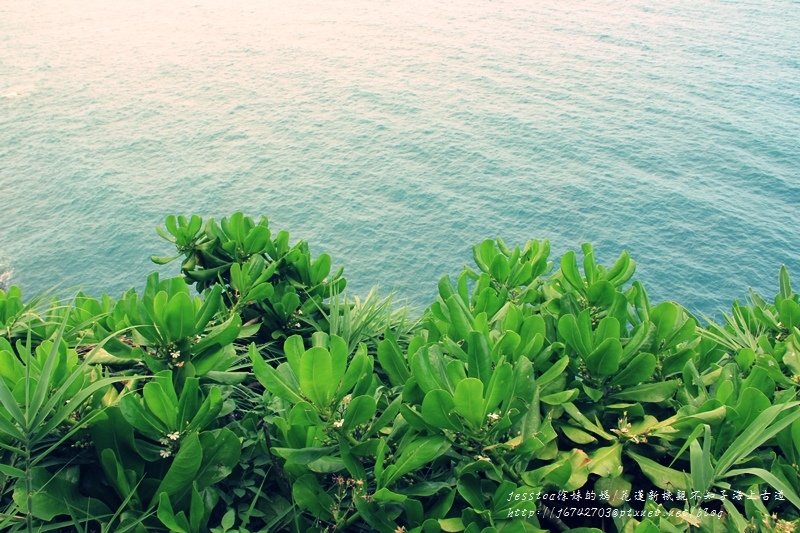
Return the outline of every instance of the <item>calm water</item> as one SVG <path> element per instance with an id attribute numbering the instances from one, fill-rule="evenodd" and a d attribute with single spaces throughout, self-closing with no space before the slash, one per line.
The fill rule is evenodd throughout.
<path id="1" fill-rule="evenodd" d="M 153 230 L 170 212 L 222 216 L 238 209 L 263 215 L 345 266 L 353 288 L 362 293 L 374 283 L 422 305 L 435 294 L 437 278 L 471 261 L 470 244 L 498 235 L 513 244 L 532 238 L 551 238 L 556 255 L 587 240 L 595 243 L 602 262 L 627 248 L 639 263 L 639 275 L 656 299 L 677 299 L 696 311 L 714 313 L 752 287 L 773 295 L 780 263 L 788 264 L 800 284 L 800 2 L 575 2 L 457 1 L 197 2 L 29 2 L 5 0 L 0 6 L 0 262 L 12 266 L 15 280 L 30 294 L 60 283 L 116 293 L 142 280 L 152 267 L 147 257 L 170 251 Z"/>

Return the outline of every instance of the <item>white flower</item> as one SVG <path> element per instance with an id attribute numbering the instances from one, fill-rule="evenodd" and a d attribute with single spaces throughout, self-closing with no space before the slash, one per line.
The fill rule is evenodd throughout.
<path id="1" fill-rule="evenodd" d="M 341 402 L 343 407 L 346 407 L 351 402 L 352 398 L 352 394 L 347 394 L 346 396 L 342 398 Z"/>
<path id="2" fill-rule="evenodd" d="M 167 435 L 168 438 L 173 441 L 177 441 L 180 437 L 180 433 L 178 432 L 174 432 L 172 433 Z"/>
<path id="3" fill-rule="evenodd" d="M 339 420 L 336 420 L 333 424 L 334 427 L 336 428 L 340 428 L 343 426 L 344 422 L 343 418 Z"/>
<path id="4" fill-rule="evenodd" d="M 174 351 L 170 353 L 172 354 L 171 355 L 172 359 L 178 359 L 180 356 L 180 352 L 178 351 Z"/>
<path id="5" fill-rule="evenodd" d="M 166 449 L 160 451 L 160 456 L 163 458 L 167 458 L 171 456 L 171 451 Z"/>
<path id="6" fill-rule="evenodd" d="M 498 421 L 501 417 L 498 413 L 494 412 L 488 414 L 487 417 L 490 421 L 494 422 Z"/>

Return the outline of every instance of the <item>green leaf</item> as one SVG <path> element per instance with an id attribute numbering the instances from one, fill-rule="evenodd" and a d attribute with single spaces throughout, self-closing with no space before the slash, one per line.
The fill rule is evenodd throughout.
<path id="1" fill-rule="evenodd" d="M 450 442 L 443 436 L 431 436 L 427 437 L 418 438 L 411 442 L 401 450 L 395 464 L 389 466 L 384 470 L 382 482 L 379 486 L 389 487 L 398 479 L 407 473 L 415 471 L 444 454 L 451 446 Z"/>
<path id="2" fill-rule="evenodd" d="M 680 385 L 679 380 L 671 380 L 663 382 L 644 384 L 632 387 L 611 395 L 614 399 L 655 403 L 662 402 L 672 397 Z"/>
<path id="3" fill-rule="evenodd" d="M 465 340 L 472 329 L 472 325 L 473 319 L 468 310 L 458 295 L 453 295 L 445 301 L 449 315 L 451 327 L 448 332 L 449 336 L 455 341 Z"/>
<path id="4" fill-rule="evenodd" d="M 461 518 L 447 518 L 445 519 L 439 519 L 438 522 L 440 527 L 443 532 L 450 533 L 456 533 L 464 531 L 465 527 L 463 522 Z"/>
<path id="5" fill-rule="evenodd" d="M 782 299 L 787 299 L 792 297 L 793 293 L 789 274 L 788 270 L 785 265 L 782 265 L 780 269 L 779 276 L 779 294 Z"/>
<path id="6" fill-rule="evenodd" d="M 504 283 L 508 278 L 510 271 L 508 260 L 501 254 L 497 254 L 492 261 L 491 266 L 491 273 L 492 277 L 502 283 Z"/>
<path id="7" fill-rule="evenodd" d="M 564 404 L 564 403 L 573 401 L 578 396 L 580 391 L 574 388 L 563 391 L 542 396 L 540 399 L 541 402 L 546 404 L 555 406 Z"/>
<path id="8" fill-rule="evenodd" d="M 513 369 L 509 363 L 503 362 L 495 367 L 488 384 L 486 391 L 486 398 L 483 410 L 483 417 L 485 417 L 499 405 L 503 402 L 509 402 L 514 392 L 513 385 Z"/>
<path id="9" fill-rule="evenodd" d="M 745 459 L 750 453 L 800 418 L 800 411 L 797 407 L 800 402 L 794 401 L 774 405 L 761 412 L 727 448 L 717 462 L 714 474 L 715 479 L 722 477 L 730 467 Z M 783 412 L 789 410 L 793 411 L 779 419 L 778 418 Z"/>
<path id="10" fill-rule="evenodd" d="M 560 267 L 563 277 L 568 284 L 581 293 L 585 292 L 585 284 L 578 270 L 577 261 L 575 252 L 570 250 L 563 255 L 560 263 Z"/>
<path id="11" fill-rule="evenodd" d="M 154 255 L 150 256 L 150 260 L 154 263 L 160 265 L 164 265 L 169 263 L 182 256 L 181 255 L 167 256 L 156 256 Z"/>
<path id="12" fill-rule="evenodd" d="M 564 435 L 570 440 L 578 444 L 587 444 L 597 442 L 596 438 L 587 432 L 566 423 L 559 428 Z"/>
<path id="13" fill-rule="evenodd" d="M 634 528 L 634 533 L 660 533 L 661 531 L 658 526 L 656 526 L 650 519 L 646 519 L 640 523 Z"/>
<path id="14" fill-rule="evenodd" d="M 704 493 L 709 489 L 713 481 L 713 467 L 711 462 L 710 443 L 711 445 L 710 426 L 704 425 L 704 445 L 702 449 L 697 438 L 690 443 L 690 473 L 693 488 Z"/>
<path id="15" fill-rule="evenodd" d="M 137 394 L 126 394 L 120 399 L 119 404 L 120 411 L 127 422 L 142 433 L 156 439 L 161 438 L 164 434 L 168 432 L 168 428 L 158 419 L 150 415 L 144 408 Z"/>
<path id="16" fill-rule="evenodd" d="M 202 450 L 202 463 L 194 478 L 194 482 L 199 490 L 212 486 L 228 476 L 239 463 L 241 449 L 241 445 L 238 438 L 234 432 L 226 428 L 222 428 L 217 430 L 200 433 L 199 437 Z"/>
<path id="17" fill-rule="evenodd" d="M 192 301 L 187 293 L 181 292 L 172 297 L 167 304 L 165 312 L 165 321 L 171 340 L 174 341 L 188 337 L 194 334 L 195 317 L 195 309 Z"/>
<path id="18" fill-rule="evenodd" d="M 467 336 L 467 370 L 470 377 L 481 379 L 481 383 L 488 384 L 491 377 L 492 365 L 491 351 L 484 333 L 476 331 L 470 331 Z"/>
<path id="19" fill-rule="evenodd" d="M 19 478 L 25 477 L 25 473 L 24 471 L 10 465 L 0 464 L 0 473 L 6 476 L 14 478 L 14 477 Z"/>
<path id="20" fill-rule="evenodd" d="M 253 367 L 253 371 L 258 381 L 270 392 L 276 396 L 295 404 L 306 401 L 293 386 L 288 383 L 280 376 L 276 370 L 266 363 L 260 354 L 256 349 L 254 342 L 249 345 L 249 354 Z"/>
<path id="21" fill-rule="evenodd" d="M 589 473 L 598 475 L 602 477 L 617 476 L 621 475 L 623 469 L 621 456 L 622 446 L 619 442 L 610 446 L 602 448 L 598 448 L 589 454 L 590 461 L 589 466 Z"/>
<path id="22" fill-rule="evenodd" d="M 243 248 L 246 254 L 255 254 L 264 251 L 266 245 L 270 238 L 270 231 L 266 226 L 260 225 L 256 225 L 248 232 L 243 242 Z"/>
<path id="23" fill-rule="evenodd" d="M 386 372 L 392 386 L 401 386 L 405 384 L 410 377 L 410 373 L 407 367 L 397 342 L 392 338 L 385 338 L 378 344 L 377 357 L 382 369 Z"/>
<path id="24" fill-rule="evenodd" d="M 608 307 L 613 303 L 616 293 L 615 286 L 610 282 L 603 279 L 592 284 L 587 291 L 587 300 L 593 305 L 601 307 Z"/>
<path id="25" fill-rule="evenodd" d="M 484 386 L 483 382 L 479 379 L 475 378 L 467 378 L 457 383 L 454 395 L 454 403 L 455 411 L 476 429 L 483 425 L 484 418 L 483 414 L 484 400 L 483 394 Z"/>
<path id="26" fill-rule="evenodd" d="M 570 359 L 569 356 L 564 356 L 555 363 L 542 374 L 536 381 L 536 382 L 540 388 L 544 388 L 561 376 L 569 364 Z"/>
<path id="27" fill-rule="evenodd" d="M 800 508 L 800 497 L 794 489 L 788 484 L 770 472 L 760 468 L 742 468 L 728 471 L 723 477 L 733 477 L 743 475 L 752 475 L 757 476 L 777 490 L 783 492 L 784 496 L 797 508 Z"/>
<path id="28" fill-rule="evenodd" d="M 89 498 L 82 495 L 79 486 L 79 473 L 77 467 L 64 468 L 54 473 L 43 467 L 34 467 L 29 470 L 31 493 L 27 492 L 25 479 L 17 479 L 12 494 L 13 502 L 17 507 L 17 512 L 25 514 L 28 510 L 33 517 L 46 521 L 52 521 L 57 515 L 69 515 L 78 520 L 86 520 L 91 517 L 105 515 L 110 513 L 106 505 L 94 498 Z"/>
<path id="29" fill-rule="evenodd" d="M 618 338 L 607 338 L 596 347 L 586 359 L 586 363 L 589 370 L 594 376 L 604 377 L 612 375 L 618 371 L 622 355 L 622 347 Z"/>
<path id="30" fill-rule="evenodd" d="M 325 277 L 330 273 L 331 265 L 331 257 L 327 254 L 322 253 L 311 265 L 311 284 L 316 285 L 322 283 Z"/>
<path id="31" fill-rule="evenodd" d="M 173 532 L 180 533 L 191 533 L 188 521 L 183 513 L 180 513 L 176 516 L 172 507 L 169 497 L 167 493 L 161 493 L 159 497 L 159 503 L 157 513 L 158 519 Z"/>
<path id="32" fill-rule="evenodd" d="M 456 486 L 458 492 L 467 502 L 472 508 L 480 511 L 485 509 L 484 495 L 481 486 L 479 478 L 473 474 L 468 474 L 459 477 Z"/>
<path id="33" fill-rule="evenodd" d="M 292 496 L 296 504 L 302 509 L 308 510 L 316 517 L 326 520 L 332 519 L 331 509 L 335 506 L 333 499 L 320 485 L 316 478 L 313 474 L 306 474 L 297 479 L 292 486 Z"/>
<path id="34" fill-rule="evenodd" d="M 163 389 L 160 383 L 152 382 L 145 384 L 142 393 L 146 408 L 160 420 L 165 427 L 169 429 L 178 429 L 177 418 L 177 405 L 171 401 Z"/>
<path id="35" fill-rule="evenodd" d="M 650 353 L 644 352 L 637 355 L 616 375 L 611 379 L 611 384 L 623 386 L 630 385 L 634 385 L 651 379 L 655 370 L 657 362 L 656 357 Z"/>
<path id="36" fill-rule="evenodd" d="M 369 422 L 375 416 L 377 404 L 374 398 L 367 395 L 362 395 L 352 399 L 347 407 L 342 428 L 345 431 L 352 431 L 356 426 Z"/>
<path id="37" fill-rule="evenodd" d="M 20 408 L 19 404 L 11 391 L 6 384 L 4 379 L 0 375 L 0 403 L 5 411 L 9 413 L 17 425 L 10 422 L 4 417 L 0 415 L 0 431 L 15 439 L 24 440 L 25 436 L 19 428 L 27 427 L 26 418 Z M 0 352 L 0 357 L 13 356 L 8 352 Z"/>
<path id="38" fill-rule="evenodd" d="M 452 395 L 448 392 L 441 389 L 436 389 L 427 393 L 423 400 L 421 408 L 421 416 L 425 422 L 435 427 L 442 429 L 448 429 L 460 432 L 463 428 L 459 420 L 454 413 L 454 400 Z"/>
<path id="39" fill-rule="evenodd" d="M 424 393 L 437 389 L 451 390 L 444 367 L 444 357 L 436 345 L 428 347 L 424 346 L 418 349 L 413 355 L 411 359 L 411 369 L 419 387 Z"/>
<path id="40" fill-rule="evenodd" d="M 229 509 L 223 516 L 221 520 L 221 525 L 224 530 L 229 530 L 234 526 L 235 520 L 235 512 L 233 509 Z"/>
<path id="41" fill-rule="evenodd" d="M 371 382 L 373 375 L 373 357 L 368 354 L 365 343 L 360 343 L 343 376 L 339 387 L 336 392 L 336 398 L 340 399 L 347 393 L 352 390 L 362 392 L 358 385 Z"/>
<path id="42" fill-rule="evenodd" d="M 203 452 L 197 432 L 193 432 L 183 438 L 179 449 L 169 469 L 161 481 L 153 497 L 152 506 L 160 493 L 165 493 L 169 495 L 180 495 L 190 487 L 198 472 L 203 461 Z"/>
<path id="43" fill-rule="evenodd" d="M 625 503 L 624 494 L 630 494 L 632 491 L 632 484 L 628 481 L 621 477 L 611 476 L 613 477 L 604 477 L 596 480 L 594 487 L 597 492 L 604 490 L 608 492 L 610 496 L 608 503 L 613 507 L 620 507 Z"/>
<path id="44" fill-rule="evenodd" d="M 795 327 L 800 326 L 800 304 L 790 299 L 785 299 L 780 302 L 778 307 L 780 320 L 789 331 L 792 331 Z"/>
<path id="45" fill-rule="evenodd" d="M 653 460 L 630 451 L 625 452 L 635 460 L 644 475 L 656 486 L 664 490 L 672 492 L 679 490 L 688 491 L 691 487 L 690 477 L 685 473 L 664 466 Z"/>

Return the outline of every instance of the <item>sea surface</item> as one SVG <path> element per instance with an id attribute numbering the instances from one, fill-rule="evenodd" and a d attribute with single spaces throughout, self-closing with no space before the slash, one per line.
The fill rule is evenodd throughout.
<path id="1" fill-rule="evenodd" d="M 345 267 L 352 293 L 363 294 L 374 284 L 421 308 L 435 296 L 437 279 L 471 262 L 471 245 L 496 235 L 513 245 L 531 239 L 551 239 L 555 257 L 587 240 L 595 244 L 600 261 L 610 263 L 623 248 L 630 251 L 653 300 L 674 299 L 696 312 L 715 315 L 752 287 L 770 298 L 776 289 L 778 269 L 784 263 L 800 279 L 800 3 L 691 0 L 671 2 L 422 0 L 240 1 L 2 1 L 0 9 L 0 258 L 29 296 L 57 285 L 117 295 L 130 286 L 141 287 L 152 266 L 148 256 L 172 251 L 153 231 L 169 213 L 224 217 L 236 210 L 268 216 L 274 229 L 284 228 Z M 160 270 L 177 273 L 177 263 Z"/>

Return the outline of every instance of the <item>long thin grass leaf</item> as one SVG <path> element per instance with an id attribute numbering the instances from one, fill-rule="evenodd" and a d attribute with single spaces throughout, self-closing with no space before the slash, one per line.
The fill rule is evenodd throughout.
<path id="1" fill-rule="evenodd" d="M 92 383 L 87 387 L 78 392 L 69 402 L 65 404 L 59 409 L 43 424 L 34 431 L 31 435 L 32 441 L 40 440 L 49 434 L 69 417 L 69 415 L 81 406 L 83 402 L 99 390 L 114 383 L 136 379 L 142 379 L 142 376 L 130 377 L 132 376 L 117 376 L 104 378 Z M 81 425 L 85 425 L 84 421 Z"/>
<path id="2" fill-rule="evenodd" d="M 38 419 L 39 411 L 48 395 L 50 393 L 51 383 L 56 365 L 60 355 L 60 351 L 62 347 L 61 343 L 68 319 L 68 314 L 62 321 L 56 334 L 51 340 L 52 346 L 48 354 L 43 366 L 27 411 L 27 418 L 26 431 L 30 431 L 35 426 L 31 423 L 34 419 Z"/>
<path id="3" fill-rule="evenodd" d="M 793 401 L 771 406 L 758 415 L 731 444 L 719 459 L 715 468 L 714 475 L 715 479 L 723 477 L 729 468 L 743 459 L 754 450 L 776 435 L 782 430 L 800 418 L 800 409 L 796 409 L 800 402 Z M 789 409 L 795 409 L 795 411 L 776 422 L 777 417 L 784 411 Z"/>
<path id="4" fill-rule="evenodd" d="M 21 427 L 24 427 L 26 423 L 25 416 L 13 394 L 6 384 L 4 379 L 0 376 L 0 404 L 12 417 Z"/>
<path id="5" fill-rule="evenodd" d="M 757 476 L 777 490 L 782 492 L 785 497 L 797 508 L 800 509 L 800 497 L 791 486 L 773 474 L 766 470 L 759 468 L 742 468 L 728 471 L 723 477 L 732 477 L 740 475 L 752 475 Z"/>

